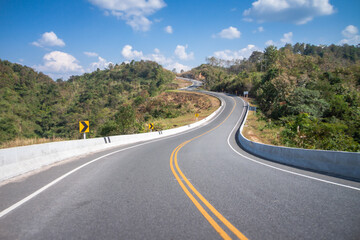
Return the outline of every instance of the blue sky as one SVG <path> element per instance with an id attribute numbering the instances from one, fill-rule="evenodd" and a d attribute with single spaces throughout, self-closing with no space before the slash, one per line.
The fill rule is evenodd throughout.
<path id="1" fill-rule="evenodd" d="M 70 76 L 92 71 L 97 68 L 104 69 L 108 64 L 141 59 L 156 61 L 168 69 L 187 70 L 204 63 L 206 57 L 214 56 L 228 60 L 248 58 L 253 50 L 263 50 L 269 43 L 280 47 L 287 43 L 304 42 L 314 44 L 360 44 L 360 0 L 211 0 L 207 1 L 201 0 L 76 0 L 0 0 L 0 22 L 1 26 L 0 45 L 0 58 L 32 67 L 49 75 L 54 79 L 61 78 L 65 80 Z"/>

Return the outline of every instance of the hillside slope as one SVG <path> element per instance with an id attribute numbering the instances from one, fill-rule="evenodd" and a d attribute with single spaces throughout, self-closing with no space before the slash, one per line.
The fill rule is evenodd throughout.
<path id="1" fill-rule="evenodd" d="M 247 59 L 234 62 L 226 61 L 212 57 L 208 59 L 208 64 L 204 64 L 185 74 L 198 78 L 204 77 L 204 84 L 207 89 L 215 91 L 224 91 L 240 95 L 245 91 L 249 91 L 249 95 L 255 99 L 261 113 L 260 116 L 267 122 L 271 121 L 271 128 L 279 128 L 280 143 L 285 146 L 315 149 L 350 151 L 360 151 L 360 46 L 337 46 L 333 45 L 327 46 L 318 46 L 297 43 L 293 46 L 289 44 L 279 50 L 273 46 L 267 47 L 264 52 L 255 52 Z"/>
<path id="2" fill-rule="evenodd" d="M 144 128 L 136 123 L 143 121 L 143 117 L 135 114 L 134 108 L 150 97 L 155 96 L 167 89 L 173 89 L 172 82 L 176 75 L 164 69 L 156 63 L 148 61 L 132 62 L 128 64 L 112 65 L 108 69 L 71 77 L 68 81 L 60 81 L 54 82 L 51 78 L 28 67 L 6 61 L 0 61 L 0 110 L 0 143 L 17 138 L 30 138 L 39 137 L 50 138 L 54 136 L 64 138 L 75 138 L 79 136 L 77 123 L 81 120 L 89 120 L 91 124 L 91 137 L 100 136 L 103 129 L 107 122 L 122 114 L 132 120 L 131 126 L 123 126 L 119 131 L 123 133 L 138 132 Z"/>
<path id="3" fill-rule="evenodd" d="M 83 137 L 79 132 L 79 121 L 86 120 L 90 121 L 90 132 L 87 137 L 95 137 L 145 132 L 150 130 L 146 127 L 150 122 L 154 123 L 156 130 L 167 129 L 195 122 L 195 113 L 199 113 L 201 118 L 207 116 L 219 106 L 219 101 L 215 98 L 203 94 L 169 91 L 188 85 L 187 81 L 175 80 L 175 75 L 154 62 L 148 61 L 132 62 L 128 64 L 110 65 L 108 69 L 71 77 L 68 81 L 57 80 L 55 83 L 51 78 L 28 67 L 6 61 L 0 61 L 0 75 L 1 79 L 0 88 L 0 147 L 10 147 L 69 139 L 77 139 Z"/>

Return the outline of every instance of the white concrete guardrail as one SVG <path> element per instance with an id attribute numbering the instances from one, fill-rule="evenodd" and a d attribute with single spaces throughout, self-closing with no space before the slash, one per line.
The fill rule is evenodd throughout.
<path id="1" fill-rule="evenodd" d="M 92 153 L 123 145 L 161 138 L 183 132 L 200 126 L 205 124 L 215 117 L 221 110 L 224 106 L 224 102 L 221 98 L 221 105 L 217 110 L 207 117 L 197 122 L 184 126 L 172 129 L 155 132 L 144 133 L 140 134 L 124 135 L 105 137 L 82 140 L 76 140 L 56 142 L 18 147 L 4 149 L 0 149 L 0 182 L 13 177 L 35 170 L 54 163 L 72 158 L 86 155 Z"/>
<path id="2" fill-rule="evenodd" d="M 239 131 L 238 140 L 242 147 L 247 151 L 257 156 L 277 162 L 318 172 L 326 173 L 332 175 L 350 179 L 360 181 L 360 153 L 336 151 L 313 150 L 296 148 L 282 147 L 258 143 L 249 140 L 243 136 L 242 132 L 248 113 L 248 106 L 246 114 Z"/>

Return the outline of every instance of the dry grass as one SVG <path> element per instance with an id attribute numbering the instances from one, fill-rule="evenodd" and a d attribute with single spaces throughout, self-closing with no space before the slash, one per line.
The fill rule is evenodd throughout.
<path id="1" fill-rule="evenodd" d="M 0 145 L 0 148 L 9 148 L 22 146 L 38 144 L 53 142 L 60 141 L 64 141 L 67 139 L 57 138 L 49 138 L 51 139 L 43 138 L 18 138 L 11 141 L 7 142 L 6 142 Z"/>
<path id="2" fill-rule="evenodd" d="M 274 128 L 271 122 L 267 122 L 261 118 L 259 112 L 249 111 L 247 119 L 242 134 L 248 139 L 255 142 L 274 145 L 280 145 L 279 134 L 280 133 L 282 129 L 276 128 Z M 253 99 L 243 99 L 249 102 L 251 106 L 257 106 L 254 101 Z"/>
<path id="3" fill-rule="evenodd" d="M 192 85 L 192 83 L 188 81 L 181 79 L 176 78 L 173 82 L 178 85 L 178 88 L 182 88 L 187 87 Z"/>
<path id="4" fill-rule="evenodd" d="M 174 90 L 190 86 L 191 84 L 192 86 L 192 83 L 188 81 L 176 78 L 170 83 L 167 83 L 166 85 L 166 89 Z"/>
<path id="5" fill-rule="evenodd" d="M 210 115 L 213 112 L 220 106 L 220 102 L 217 98 L 204 94 L 192 92 L 180 91 L 169 91 L 159 96 L 165 101 L 172 101 L 177 103 L 180 101 L 188 101 L 192 102 L 189 105 L 190 112 L 182 115 L 176 118 L 161 119 L 154 121 L 155 126 L 160 129 L 168 129 L 182 126 L 190 124 L 203 119 Z M 9 148 L 30 145 L 46 143 L 60 141 L 64 141 L 69 139 L 57 138 L 18 138 L 11 141 L 6 142 L 0 145 L 0 149 L 3 148 Z M 200 113 L 198 118 L 196 121 L 195 113 Z"/>
<path id="6" fill-rule="evenodd" d="M 180 91 L 176 91 L 172 94 L 181 94 L 186 99 L 191 98 L 193 102 L 190 107 L 191 112 L 187 113 L 175 118 L 159 119 L 153 122 L 158 129 L 169 129 L 187 125 L 201 120 L 205 118 L 218 109 L 220 105 L 220 101 L 216 98 L 205 94 L 199 93 Z M 166 97 L 171 100 L 171 92 L 168 92 L 169 95 Z M 200 114 L 197 120 L 194 113 Z"/>

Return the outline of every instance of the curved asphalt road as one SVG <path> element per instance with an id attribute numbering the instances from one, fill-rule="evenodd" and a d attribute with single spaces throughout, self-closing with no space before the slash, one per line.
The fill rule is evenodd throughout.
<path id="1" fill-rule="evenodd" d="M 8 208 L 64 174 L 88 162 L 111 152 L 118 151 L 91 163 L 59 181 L 18 207 L 0 217 L 0 239 L 222 239 L 235 238 L 264 239 L 360 239 L 360 183 L 341 179 L 301 170 L 263 160 L 244 152 L 235 142 L 235 133 L 244 114 L 244 107 L 241 99 L 214 93 L 225 100 L 226 107 L 209 125 L 169 138 L 121 147 L 64 163 L 0 187 L 0 212 Z"/>

